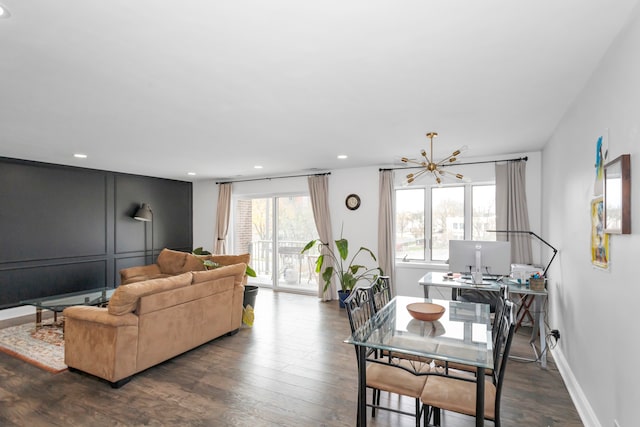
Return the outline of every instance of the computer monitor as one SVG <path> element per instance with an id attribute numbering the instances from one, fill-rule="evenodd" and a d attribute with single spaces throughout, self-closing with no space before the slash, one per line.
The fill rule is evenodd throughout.
<path id="1" fill-rule="evenodd" d="M 509 276 L 511 272 L 511 246 L 509 241 L 484 241 L 462 240 L 449 240 L 449 267 L 452 272 L 467 274 L 480 272 L 485 276 Z"/>

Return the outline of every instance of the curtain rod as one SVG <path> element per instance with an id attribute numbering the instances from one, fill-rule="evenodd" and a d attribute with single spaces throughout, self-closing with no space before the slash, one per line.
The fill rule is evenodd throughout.
<path id="1" fill-rule="evenodd" d="M 278 176 L 271 177 L 253 178 L 241 180 L 236 180 L 224 181 L 216 182 L 216 184 L 223 184 L 239 182 L 245 182 L 265 180 L 280 179 L 291 178 L 302 177 L 317 176 L 330 175 L 332 172 L 323 172 L 325 173 L 305 174 L 298 175 Z"/>
<path id="2" fill-rule="evenodd" d="M 454 163 L 440 165 L 443 167 L 456 166 L 470 165 L 479 164 L 494 163 L 505 162 L 528 161 L 528 156 L 523 157 L 510 159 L 482 161 L 461 163 Z M 406 167 L 384 168 L 380 168 L 379 171 L 410 169 L 422 168 L 422 166 L 415 166 L 411 167 Z"/>

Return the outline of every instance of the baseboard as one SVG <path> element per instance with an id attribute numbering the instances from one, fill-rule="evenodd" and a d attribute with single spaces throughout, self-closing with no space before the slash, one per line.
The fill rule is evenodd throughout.
<path id="1" fill-rule="evenodd" d="M 602 427 L 595 414 L 587 398 L 572 372 L 566 359 L 560 348 L 558 347 L 552 350 L 553 358 L 560 374 L 564 381 L 570 396 L 585 427 Z"/>

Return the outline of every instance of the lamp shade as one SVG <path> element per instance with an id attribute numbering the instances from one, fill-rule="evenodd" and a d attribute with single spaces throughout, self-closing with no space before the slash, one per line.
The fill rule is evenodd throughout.
<path id="1" fill-rule="evenodd" d="M 137 210 L 134 216 L 134 219 L 141 221 L 152 221 L 153 215 L 152 211 L 150 207 L 147 203 L 143 203 L 141 207 Z"/>

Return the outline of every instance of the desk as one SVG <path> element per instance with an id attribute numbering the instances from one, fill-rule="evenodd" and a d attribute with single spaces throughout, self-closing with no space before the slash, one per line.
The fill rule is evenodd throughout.
<path id="1" fill-rule="evenodd" d="M 509 295 L 516 294 L 533 297 L 533 306 L 534 316 L 533 329 L 530 342 L 537 360 L 538 354 L 535 344 L 535 340 L 540 336 L 540 357 L 541 367 L 546 368 L 547 366 L 545 329 L 546 315 L 543 310 L 544 304 L 547 298 L 548 294 L 546 289 L 539 291 L 532 290 L 522 285 L 513 282 L 507 281 Z M 499 291 L 502 284 L 497 281 L 487 285 L 474 285 L 453 279 L 445 279 L 446 274 L 438 272 L 428 272 L 419 280 L 419 284 L 423 287 L 424 298 L 429 298 L 429 288 L 432 286 L 452 288 L 452 300 L 457 300 L 458 289 L 468 289 L 497 292 Z M 522 312 L 522 317 L 526 314 Z"/>
<path id="2" fill-rule="evenodd" d="M 493 357 L 490 314 L 488 305 L 444 300 L 426 300 L 421 298 L 397 296 L 345 341 L 356 346 L 358 358 L 359 383 L 358 394 L 358 426 L 366 426 L 366 353 L 369 348 L 470 365 L 477 367 L 477 377 L 482 381 L 476 381 L 476 426 L 484 426 L 484 388 L 485 369 L 493 367 Z M 443 316 L 436 322 L 424 322 L 412 318 L 406 309 L 407 305 L 415 302 L 433 302 L 444 306 L 446 310 Z M 432 327 L 438 322 L 437 328 Z"/>

